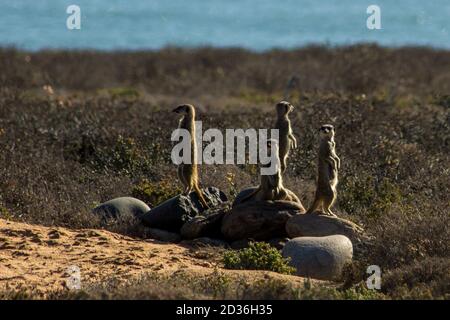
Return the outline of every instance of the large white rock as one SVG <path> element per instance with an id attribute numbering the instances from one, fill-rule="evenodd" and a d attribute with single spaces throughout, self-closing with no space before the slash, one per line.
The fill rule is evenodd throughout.
<path id="1" fill-rule="evenodd" d="M 283 248 L 282 253 L 285 258 L 290 258 L 290 264 L 295 267 L 299 276 L 325 280 L 338 280 L 342 273 L 344 265 L 352 261 L 353 251 L 352 242 L 346 236 L 340 235 L 333 235 L 322 237 L 301 237 L 290 240 Z"/>

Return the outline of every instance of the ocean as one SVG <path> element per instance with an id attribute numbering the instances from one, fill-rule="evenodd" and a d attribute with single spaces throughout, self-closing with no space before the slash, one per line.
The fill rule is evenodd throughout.
<path id="1" fill-rule="evenodd" d="M 387 46 L 402 46 L 417 45 L 450 48 L 450 0 L 259 0 L 105 0 L 0 0 L 0 47 L 13 46 L 21 49 L 34 50 L 57 48 L 115 50 L 157 49 L 168 46 L 189 47 L 207 46 L 222 47 L 242 47 L 257 51 L 262 51 L 277 48 L 294 48 L 312 44 L 345 45 L 363 42 L 372 42 Z M 66 12 L 68 5 L 77 5 L 80 9 L 80 29 L 68 30 L 66 22 L 69 16 Z M 371 5 L 377 5 L 380 10 L 381 29 L 368 29 L 366 22 L 369 16 L 366 9 Z"/>

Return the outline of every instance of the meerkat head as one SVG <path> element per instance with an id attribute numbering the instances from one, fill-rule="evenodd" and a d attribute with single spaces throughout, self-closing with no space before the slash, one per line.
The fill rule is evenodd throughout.
<path id="1" fill-rule="evenodd" d="M 319 131 L 321 138 L 330 138 L 334 137 L 334 128 L 332 125 L 328 124 L 323 124 L 319 129 Z"/>
<path id="2" fill-rule="evenodd" d="M 193 115 L 195 112 L 194 106 L 189 104 L 184 104 L 176 107 L 173 111 L 173 112 L 181 114 L 184 114 Z"/>
<path id="3" fill-rule="evenodd" d="M 278 103 L 277 102 L 276 108 L 278 115 L 281 116 L 287 115 L 288 113 L 292 112 L 294 108 L 292 104 L 286 101 L 282 101 Z"/>

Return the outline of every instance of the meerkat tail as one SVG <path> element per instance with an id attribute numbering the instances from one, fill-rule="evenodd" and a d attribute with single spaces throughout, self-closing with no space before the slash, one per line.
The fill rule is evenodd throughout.
<path id="1" fill-rule="evenodd" d="M 198 185 L 194 185 L 194 190 L 197 195 L 199 199 L 199 200 L 204 207 L 209 208 L 209 206 L 206 201 L 204 197 L 203 191 L 200 189 Z"/>

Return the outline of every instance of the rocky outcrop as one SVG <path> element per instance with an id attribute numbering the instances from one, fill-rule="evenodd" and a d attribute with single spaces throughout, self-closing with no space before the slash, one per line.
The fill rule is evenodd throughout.
<path id="1" fill-rule="evenodd" d="M 184 239 L 192 239 L 204 237 L 217 238 L 223 238 L 221 231 L 222 220 L 224 216 L 230 209 L 228 203 L 224 203 L 218 207 L 212 208 L 184 223 L 180 231 L 181 235 Z"/>
<path id="2" fill-rule="evenodd" d="M 141 217 L 143 224 L 152 228 L 156 228 L 178 233 L 184 224 L 204 212 L 208 208 L 204 208 L 199 201 L 197 194 L 195 192 L 191 192 L 188 196 L 182 195 L 178 195 L 164 202 L 143 215 Z M 213 187 L 208 188 L 203 190 L 205 198 L 211 208 L 215 207 L 227 201 L 226 195 L 218 189 Z"/>
<path id="3" fill-rule="evenodd" d="M 259 240 L 267 240 L 275 238 L 282 238 L 287 236 L 285 226 L 289 218 L 304 212 L 304 208 L 297 203 L 285 201 L 249 201 L 234 206 L 230 212 L 224 215 L 222 222 L 221 230 L 224 236 L 230 240 L 250 239 Z"/>

